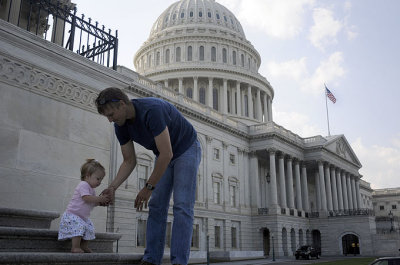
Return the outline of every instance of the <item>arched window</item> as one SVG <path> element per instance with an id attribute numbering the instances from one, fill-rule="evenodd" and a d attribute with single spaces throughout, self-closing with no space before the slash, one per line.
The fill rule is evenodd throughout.
<path id="1" fill-rule="evenodd" d="M 205 89 L 204 87 L 200 87 L 199 92 L 199 101 L 200 103 L 205 104 Z"/>
<path id="2" fill-rule="evenodd" d="M 199 11 L 199 17 L 202 17 L 202 11 Z"/>
<path id="3" fill-rule="evenodd" d="M 204 61 L 204 46 L 200 46 L 199 49 L 199 59 L 200 61 Z"/>
<path id="4" fill-rule="evenodd" d="M 192 88 L 187 88 L 186 92 L 186 96 L 190 98 L 193 98 L 193 92 Z"/>
<path id="5" fill-rule="evenodd" d="M 244 56 L 245 55 L 241 54 L 241 64 L 243 68 L 244 66 Z"/>
<path id="6" fill-rule="evenodd" d="M 211 18 L 211 12 L 208 12 L 208 17 Z"/>
<path id="7" fill-rule="evenodd" d="M 190 17 L 193 17 L 193 11 L 190 11 Z"/>
<path id="8" fill-rule="evenodd" d="M 220 16 L 217 12 L 216 17 L 218 19 L 220 19 Z"/>
<path id="9" fill-rule="evenodd" d="M 244 95 L 244 106 L 245 116 L 249 117 L 247 116 L 249 116 L 248 105 L 248 96 L 246 95 Z"/>
<path id="10" fill-rule="evenodd" d="M 233 65 L 236 65 L 236 51 L 233 51 L 232 53 L 232 57 Z"/>
<path id="11" fill-rule="evenodd" d="M 170 51 L 168 48 L 165 53 L 165 62 L 167 65 L 170 61 Z"/>
<path id="12" fill-rule="evenodd" d="M 227 63 L 227 52 L 226 48 L 223 48 L 222 53 L 223 59 L 223 63 Z"/>
<path id="13" fill-rule="evenodd" d="M 182 12 L 180 16 L 182 18 L 184 18 L 184 12 Z"/>
<path id="14" fill-rule="evenodd" d="M 251 66 L 251 61 L 249 57 L 248 59 L 248 67 L 250 70 Z"/>
<path id="15" fill-rule="evenodd" d="M 219 89 L 215 88 L 213 90 L 213 109 L 218 110 L 219 105 L 218 102 L 219 104 L 219 99 L 218 94 L 219 96 L 218 90 Z"/>
<path id="16" fill-rule="evenodd" d="M 211 60 L 212 62 L 216 62 L 216 48 L 215 47 L 211 47 Z"/>
<path id="17" fill-rule="evenodd" d="M 176 49 L 176 62 L 180 62 L 181 60 L 181 49 L 182 48 L 178 47 Z"/>
<path id="18" fill-rule="evenodd" d="M 150 55 L 148 55 L 148 65 L 149 69 L 151 66 L 151 62 L 152 56 Z"/>
<path id="19" fill-rule="evenodd" d="M 188 46 L 187 55 L 187 61 L 192 61 L 192 46 Z"/>
<path id="20" fill-rule="evenodd" d="M 160 54 L 159 50 L 156 54 L 156 65 L 158 66 L 160 63 Z"/>

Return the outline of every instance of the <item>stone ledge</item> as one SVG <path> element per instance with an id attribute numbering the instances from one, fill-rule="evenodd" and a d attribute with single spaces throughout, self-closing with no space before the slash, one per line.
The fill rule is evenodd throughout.
<path id="1" fill-rule="evenodd" d="M 38 228 L 44 228 L 49 229 L 52 221 L 60 216 L 60 214 L 55 212 L 47 211 L 43 211 L 23 209 L 5 208 L 0 208 L 0 226 L 15 227 Z"/>
<path id="2" fill-rule="evenodd" d="M 106 265 L 123 264 L 139 264 L 140 261 L 143 255 L 141 254 L 119 254 L 91 253 L 80 254 L 66 253 L 60 253 L 52 252 L 54 253 L 17 252 L 12 253 L 2 253 L 0 256 L 0 264 L 7 264 L 11 265 L 18 264 L 25 264 L 45 265 L 51 264 L 64 265 L 75 264 L 80 265 L 95 264 L 97 265 L 102 264 Z"/>
<path id="3" fill-rule="evenodd" d="M 54 230 L 26 228 L 6 227 L 0 227 L 0 252 L 34 252 L 32 251 L 40 252 L 69 252 L 71 247 L 71 240 L 62 241 L 58 241 L 58 231 Z M 96 233 L 96 239 L 90 242 L 88 246 L 96 252 L 113 253 L 113 243 L 121 238 L 122 234 L 110 233 Z"/>

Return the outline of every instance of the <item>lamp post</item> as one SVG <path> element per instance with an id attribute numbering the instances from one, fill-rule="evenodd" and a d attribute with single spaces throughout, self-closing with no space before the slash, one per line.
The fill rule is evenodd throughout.
<path id="1" fill-rule="evenodd" d="M 389 215 L 388 213 L 391 223 L 390 233 L 391 232 L 395 231 L 394 230 L 393 221 L 393 214 L 390 209 Z"/>
<path id="2" fill-rule="evenodd" d="M 275 257 L 274 244 L 274 235 L 272 232 L 272 261 L 275 261 Z"/>

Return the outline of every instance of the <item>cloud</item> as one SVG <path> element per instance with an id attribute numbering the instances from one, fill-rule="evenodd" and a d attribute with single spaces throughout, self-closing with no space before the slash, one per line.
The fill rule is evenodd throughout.
<path id="1" fill-rule="evenodd" d="M 400 135 L 398 135 L 391 141 L 393 145 L 389 147 L 376 145 L 368 146 L 363 143 L 362 138 L 357 138 L 355 142 L 351 144 L 351 145 L 363 166 L 360 171 L 364 180 L 370 182 L 373 189 L 382 188 L 389 188 L 400 187 L 400 179 L 398 176 L 398 172 L 400 172 Z"/>
<path id="2" fill-rule="evenodd" d="M 314 24 L 310 30 L 309 39 L 314 46 L 319 49 L 323 51 L 327 45 L 332 45 L 337 44 L 337 36 L 339 32 L 343 29 L 343 22 L 334 19 L 334 15 L 332 11 L 328 9 L 324 8 L 315 8 L 313 12 L 313 16 Z"/>
<path id="3" fill-rule="evenodd" d="M 290 39 L 299 35 L 303 30 L 306 16 L 305 15 L 306 11 L 314 5 L 315 0 L 246 0 L 220 0 L 219 2 L 230 9 L 237 17 L 243 25 L 255 28 L 263 32 L 269 36 L 281 39 Z"/>
<path id="4" fill-rule="evenodd" d="M 297 112 L 280 112 L 273 108 L 274 117 L 274 121 L 279 125 L 284 127 L 284 128 L 289 130 L 302 137 L 307 137 L 324 134 L 320 130 L 317 126 L 310 125 L 310 120 L 307 115 L 302 114 Z"/>
<path id="5" fill-rule="evenodd" d="M 320 62 L 319 66 L 313 72 L 308 69 L 307 60 L 306 56 L 297 60 L 291 60 L 284 62 L 270 62 L 266 65 L 266 69 L 262 71 L 266 73 L 269 78 L 291 79 L 300 85 L 300 89 L 305 92 L 317 95 L 324 92 L 323 85 L 325 83 L 329 84 L 335 82 L 346 74 L 346 71 L 343 65 L 344 61 L 343 54 L 340 52 L 335 52 L 324 60 Z"/>

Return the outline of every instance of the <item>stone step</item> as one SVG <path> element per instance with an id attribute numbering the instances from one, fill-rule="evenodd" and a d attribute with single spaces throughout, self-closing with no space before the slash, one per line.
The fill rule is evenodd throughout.
<path id="1" fill-rule="evenodd" d="M 3 265 L 7 264 L 8 265 L 31 265 L 71 265 L 115 265 L 130 264 L 132 265 L 139 264 L 142 256 L 142 254 L 124 254 L 102 253 L 86 253 L 82 254 L 66 253 L 52 253 L 20 252 L 15 252 L 11 253 L 0 253 L 0 264 Z"/>
<path id="2" fill-rule="evenodd" d="M 4 208 L 0 208 L 0 226 L 13 227 L 39 228 L 45 228 L 49 229 L 52 221 L 53 220 L 59 217 L 59 213 L 48 211 L 29 210 L 25 209 Z"/>
<path id="3" fill-rule="evenodd" d="M 0 252 L 69 252 L 71 248 L 71 240 L 62 241 L 58 241 L 58 231 L 54 230 L 31 228 L 7 227 L 0 227 Z M 113 243 L 120 239 L 123 235 L 114 233 L 96 233 L 96 239 L 89 242 L 89 246 L 94 252 L 109 253 L 113 253 Z"/>

